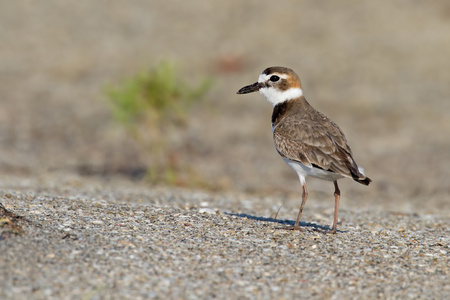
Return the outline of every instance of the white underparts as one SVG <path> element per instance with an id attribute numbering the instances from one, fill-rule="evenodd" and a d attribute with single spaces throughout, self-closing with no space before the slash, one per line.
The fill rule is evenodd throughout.
<path id="1" fill-rule="evenodd" d="M 334 181 L 342 178 L 346 176 L 332 172 L 327 171 L 311 166 L 306 166 L 299 162 L 293 161 L 286 158 L 282 159 L 296 172 L 299 177 L 302 186 L 305 182 L 306 177 L 310 176 L 324 180 L 330 181 Z"/>
<path id="2" fill-rule="evenodd" d="M 298 88 L 292 88 L 282 91 L 276 88 L 272 87 L 264 87 L 259 90 L 259 91 L 266 99 L 269 102 L 274 106 L 275 106 L 280 103 L 293 99 L 298 98 L 303 95 L 302 89 Z"/>

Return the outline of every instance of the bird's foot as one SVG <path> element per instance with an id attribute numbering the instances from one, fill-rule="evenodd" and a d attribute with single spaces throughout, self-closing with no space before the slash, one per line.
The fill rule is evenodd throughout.
<path id="1" fill-rule="evenodd" d="M 285 226 L 279 229 L 288 230 L 293 230 L 291 231 L 298 230 L 302 230 L 300 226 L 297 224 L 290 226 Z"/>
<path id="2" fill-rule="evenodd" d="M 334 227 L 330 230 L 327 230 L 326 233 L 331 234 L 336 234 L 337 230 L 338 229 Z"/>
<path id="3" fill-rule="evenodd" d="M 335 228 L 328 229 L 322 228 L 317 228 L 313 229 L 314 231 L 324 234 L 335 234 L 337 233 L 337 229 Z"/>

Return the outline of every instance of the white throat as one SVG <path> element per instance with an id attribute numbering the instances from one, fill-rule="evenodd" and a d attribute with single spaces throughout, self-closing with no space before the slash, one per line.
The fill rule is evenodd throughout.
<path id="1" fill-rule="evenodd" d="M 260 92 L 266 99 L 269 102 L 275 107 L 277 104 L 293 99 L 301 97 L 303 94 L 302 89 L 298 88 L 291 88 L 284 91 L 281 91 L 273 87 L 264 87 L 259 90 L 259 94 Z"/>

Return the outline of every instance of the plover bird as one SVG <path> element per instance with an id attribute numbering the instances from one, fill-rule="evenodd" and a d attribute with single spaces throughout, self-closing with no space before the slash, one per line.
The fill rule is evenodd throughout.
<path id="1" fill-rule="evenodd" d="M 263 71 L 256 82 L 240 89 L 237 94 L 245 94 L 258 91 L 273 105 L 272 122 L 273 137 L 276 149 L 283 159 L 298 175 L 302 188 L 302 201 L 296 221 L 291 229 L 300 229 L 299 225 L 302 212 L 308 196 L 305 179 L 309 176 L 329 181 L 333 181 L 335 190 L 334 194 L 335 200 L 334 219 L 330 233 L 336 233 L 337 228 L 338 212 L 340 193 L 337 180 L 343 178 L 351 178 L 361 184 L 368 185 L 372 181 L 364 173 L 364 169 L 357 165 L 353 157 L 352 152 L 343 133 L 337 125 L 324 115 L 316 110 L 308 103 L 303 95 L 301 82 L 298 76 L 293 70 L 283 67 L 269 67 Z"/>

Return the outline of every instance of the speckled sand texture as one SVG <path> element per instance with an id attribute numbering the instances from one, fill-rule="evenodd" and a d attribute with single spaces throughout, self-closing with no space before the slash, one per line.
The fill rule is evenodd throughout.
<path id="1" fill-rule="evenodd" d="M 0 243 L 0 299 L 212 299 L 352 299 L 444 299 L 450 297 L 449 272 L 450 254 L 448 230 L 449 221 L 437 215 L 419 215 L 373 211 L 361 211 L 345 208 L 340 211 L 339 232 L 335 235 L 323 234 L 314 228 L 328 226 L 332 218 L 332 210 L 310 203 L 306 210 L 301 232 L 281 229 L 293 222 L 295 211 L 282 214 L 289 219 L 275 220 L 265 208 L 271 208 L 276 199 L 234 195 L 224 195 L 168 189 L 155 189 L 125 185 L 120 190 L 108 184 L 62 186 L 35 192 L 32 184 L 18 191 L 8 192 L 1 198 L 6 207 L 25 218 L 22 235 L 7 234 L 4 229 Z"/>

